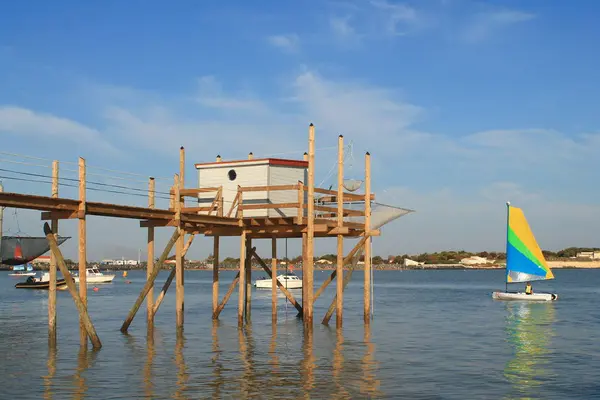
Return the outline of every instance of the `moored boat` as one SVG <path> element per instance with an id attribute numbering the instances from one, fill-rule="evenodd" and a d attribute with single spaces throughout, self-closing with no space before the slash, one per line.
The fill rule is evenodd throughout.
<path id="1" fill-rule="evenodd" d="M 292 273 L 288 273 L 286 274 L 281 274 L 277 276 L 277 280 L 287 289 L 302 289 L 302 279 L 296 275 Z M 262 289 L 272 288 L 272 278 L 260 278 L 255 281 L 254 286 L 257 288 L 264 288 Z"/>
<path id="2" fill-rule="evenodd" d="M 50 278 L 49 273 L 45 272 L 40 279 L 32 276 L 28 277 L 26 281 L 15 284 L 15 288 L 30 289 L 36 289 L 49 290 L 50 284 Z M 65 279 L 56 279 L 56 286 L 57 290 L 63 290 L 67 288 L 67 285 Z"/>
<path id="3" fill-rule="evenodd" d="M 508 292 L 508 284 L 554 279 L 554 276 L 546 261 L 540 248 L 531 230 L 523 212 L 520 208 L 514 207 L 507 203 L 506 279 L 504 292 L 496 291 L 492 293 L 492 298 L 498 300 L 541 301 L 553 301 L 558 299 L 558 295 L 553 293 L 538 293 Z"/>
<path id="4" fill-rule="evenodd" d="M 105 274 L 101 272 L 96 268 L 86 268 L 86 284 L 108 283 L 112 282 L 116 275 L 110 274 Z M 79 283 L 79 276 L 74 276 L 75 283 Z"/>

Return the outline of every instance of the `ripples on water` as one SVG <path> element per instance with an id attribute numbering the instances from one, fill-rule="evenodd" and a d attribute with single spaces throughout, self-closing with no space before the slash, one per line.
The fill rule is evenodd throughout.
<path id="1" fill-rule="evenodd" d="M 253 291 L 252 323 L 240 331 L 237 326 L 235 293 L 216 324 L 211 322 L 211 272 L 186 271 L 185 334 L 175 335 L 174 293 L 168 294 L 156 318 L 154 333 L 146 333 L 144 305 L 125 336 L 119 332 L 120 326 L 146 279 L 143 272 L 132 272 L 128 278 L 133 284 L 125 285 L 119 276 L 113 284 L 101 285 L 99 292 L 88 292 L 90 314 L 104 347 L 98 352 L 79 348 L 77 312 L 68 292 L 58 292 L 58 350 L 47 349 L 47 293 L 13 289 L 17 279 L 6 276 L 0 277 L 0 385 L 0 398 L 91 398 L 114 399 L 151 398 L 368 398 L 449 399 L 592 398 L 600 394 L 599 380 L 600 356 L 597 343 L 600 325 L 596 296 L 600 293 L 600 271 L 558 270 L 556 281 L 535 283 L 533 289 L 559 292 L 559 302 L 540 304 L 491 301 L 490 292 L 502 287 L 502 271 L 375 271 L 375 318 L 370 329 L 362 325 L 362 274 L 356 274 L 346 293 L 343 331 L 319 324 L 332 298 L 333 286 L 315 304 L 315 327 L 312 335 L 306 335 L 293 307 L 280 298 L 279 324 L 270 326 L 270 291 Z M 221 295 L 234 274 L 223 271 Z M 327 273 L 316 272 L 317 280 L 323 280 Z M 160 283 L 167 277 L 161 272 Z"/>

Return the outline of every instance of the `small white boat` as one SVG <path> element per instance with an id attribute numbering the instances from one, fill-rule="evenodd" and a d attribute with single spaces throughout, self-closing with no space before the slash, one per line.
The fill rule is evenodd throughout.
<path id="1" fill-rule="evenodd" d="M 558 295 L 551 293 L 532 293 L 528 294 L 521 292 L 508 292 L 508 285 L 511 284 L 554 279 L 554 275 L 549 267 L 541 250 L 531 230 L 523 212 L 520 208 L 514 207 L 507 203 L 506 279 L 505 283 L 506 287 L 504 292 L 496 291 L 492 293 L 492 298 L 498 300 L 539 301 L 552 301 L 558 299 Z"/>
<path id="2" fill-rule="evenodd" d="M 108 283 L 112 282 L 116 275 L 110 274 L 104 274 L 96 268 L 86 268 L 86 283 L 89 284 L 104 283 Z M 79 283 L 79 276 L 74 276 L 75 282 Z"/>
<path id="3" fill-rule="evenodd" d="M 282 274 L 277 276 L 277 280 L 287 289 L 302 289 L 302 279 L 297 276 L 296 274 Z M 257 288 L 270 289 L 272 286 L 272 278 L 260 278 L 255 281 L 254 286 Z"/>
<path id="4" fill-rule="evenodd" d="M 497 300 L 518 301 L 552 301 L 558 299 L 558 295 L 550 293 L 536 293 L 528 294 L 521 292 L 513 293 L 515 292 L 493 292 L 492 297 Z"/>

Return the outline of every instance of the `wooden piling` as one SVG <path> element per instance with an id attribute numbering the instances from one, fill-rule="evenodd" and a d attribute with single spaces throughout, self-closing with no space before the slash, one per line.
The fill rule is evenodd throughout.
<path id="1" fill-rule="evenodd" d="M 343 244 L 343 234 L 337 234 L 337 255 L 336 270 L 337 274 L 336 281 L 336 326 L 338 329 L 342 327 L 343 311 L 343 267 L 344 263 Z M 338 143 L 338 177 L 337 198 L 337 228 L 343 228 L 343 208 L 344 204 L 343 199 L 344 159 L 344 145 L 343 136 L 339 134 Z"/>
<path id="2" fill-rule="evenodd" d="M 252 282 L 251 278 L 252 274 L 251 255 L 250 250 L 252 247 L 252 239 L 248 237 L 247 239 L 246 248 L 245 266 L 246 276 L 245 307 L 245 317 L 247 324 L 251 319 L 251 306 L 252 286 Z"/>
<path id="3" fill-rule="evenodd" d="M 165 261 L 169 256 L 171 250 L 180 236 L 178 228 L 176 229 L 163 251 L 157 263 L 156 263 L 152 274 L 145 284 L 136 301 L 131 309 L 120 330 L 124 333 L 127 331 L 136 314 L 159 273 Z"/>
<path id="4" fill-rule="evenodd" d="M 96 333 L 95 329 L 87 311 L 86 307 L 77 291 L 74 280 L 67 268 L 62 254 L 60 250 L 56 239 L 48 223 L 44 223 L 44 232 L 49 244 L 51 252 L 54 254 L 57 264 L 66 282 L 69 291 L 74 301 L 79 313 L 86 336 L 86 344 L 88 336 L 92 343 L 93 349 L 100 349 L 102 345 L 100 340 Z"/>
<path id="5" fill-rule="evenodd" d="M 79 260 L 79 294 L 83 304 L 87 309 L 87 285 L 86 270 L 87 266 L 86 243 L 86 160 L 80 157 L 78 165 L 79 167 L 79 219 L 79 230 L 78 234 L 79 242 L 79 252 L 78 256 Z M 80 336 L 82 345 L 87 343 L 87 336 L 85 330 L 84 321 L 80 317 Z"/>
<path id="6" fill-rule="evenodd" d="M 49 285 L 48 302 L 48 341 L 51 348 L 56 346 L 57 338 L 57 330 L 56 321 L 57 317 L 56 308 L 56 289 L 57 267 L 56 258 L 53 252 L 51 252 L 50 257 L 49 277 L 50 281 Z M 52 181 L 51 198 L 58 198 L 59 190 L 59 162 L 55 160 L 52 164 Z M 58 219 L 51 219 L 51 229 L 56 240 L 58 235 Z"/>
<path id="7" fill-rule="evenodd" d="M 217 320 L 220 314 L 224 308 L 232 294 L 235 289 L 236 286 L 239 282 L 240 272 L 238 271 L 232 282 L 229 287 L 222 301 L 218 306 L 216 310 L 213 314 L 213 320 Z"/>
<path id="8" fill-rule="evenodd" d="M 308 215 L 307 222 L 307 255 L 306 264 L 303 268 L 306 274 L 306 301 L 303 310 L 303 314 L 305 327 L 312 329 L 313 325 L 313 279 L 314 257 L 314 245 L 313 241 L 314 237 L 314 181 L 315 159 L 315 132 L 314 125 L 311 123 L 309 127 L 309 134 L 308 189 L 307 211 Z"/>
<path id="9" fill-rule="evenodd" d="M 243 319 L 245 304 L 245 280 L 246 276 L 245 271 L 246 244 L 246 233 L 244 229 L 241 234 L 240 241 L 240 252 L 239 275 L 239 285 L 238 312 L 238 327 L 243 327 Z"/>
<path id="10" fill-rule="evenodd" d="M 213 246 L 213 276 L 212 305 L 212 309 L 213 315 L 215 314 L 219 304 L 218 302 L 219 298 L 219 247 L 220 243 L 219 236 L 215 236 Z"/>
<path id="11" fill-rule="evenodd" d="M 150 226 L 147 230 L 147 280 L 150 278 L 154 269 L 154 233 L 155 235 L 154 227 Z M 147 324 L 149 328 L 153 326 L 154 318 L 154 291 L 153 286 L 151 286 L 147 296 Z M 155 208 L 155 179 L 152 177 L 149 178 L 148 201 L 148 208 Z"/>
<path id="12" fill-rule="evenodd" d="M 180 332 L 183 330 L 184 318 L 184 265 L 183 252 L 185 236 L 185 232 L 181 226 L 181 200 L 180 191 L 182 187 L 180 178 L 177 174 L 175 177 L 175 207 L 176 213 L 177 229 L 179 232 L 179 236 L 176 242 L 176 253 L 175 258 L 176 264 L 175 268 L 176 274 L 176 326 L 177 331 Z"/>
<path id="13" fill-rule="evenodd" d="M 277 324 L 277 308 L 278 304 L 277 299 L 277 283 L 276 279 L 277 275 L 277 242 L 274 236 L 271 241 L 272 246 L 272 258 L 271 263 L 272 279 L 272 324 Z"/>
<path id="14" fill-rule="evenodd" d="M 365 155 L 365 210 L 365 225 L 364 230 L 366 238 L 364 248 L 364 323 L 369 324 L 371 320 L 371 241 L 371 237 L 369 234 L 370 230 L 371 212 L 371 187 L 370 154 L 368 151 Z"/>

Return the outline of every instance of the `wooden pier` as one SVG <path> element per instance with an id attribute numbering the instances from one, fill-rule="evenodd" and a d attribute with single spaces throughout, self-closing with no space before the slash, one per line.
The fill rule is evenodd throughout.
<path id="1" fill-rule="evenodd" d="M 43 227 L 51 248 L 50 285 L 48 307 L 49 344 L 56 344 L 56 274 L 58 265 L 68 284 L 68 288 L 80 313 L 80 328 L 82 344 L 87 344 L 88 337 L 96 349 L 102 345 L 93 328 L 92 318 L 87 314 L 86 257 L 86 219 L 87 215 L 140 220 L 140 227 L 147 229 L 147 281 L 121 326 L 121 332 L 127 332 L 142 304 L 146 302 L 146 320 L 148 329 L 152 329 L 155 316 L 173 280 L 175 284 L 177 332 L 183 331 L 185 313 L 184 290 L 184 259 L 196 235 L 213 237 L 213 275 L 212 318 L 216 321 L 237 287 L 238 291 L 238 323 L 240 327 L 251 320 L 251 260 L 255 260 L 272 279 L 272 320 L 275 325 L 277 318 L 277 289 L 282 292 L 303 318 L 305 329 L 312 330 L 314 304 L 332 281 L 336 280 L 335 297 L 322 321 L 326 325 L 335 310 L 337 328 L 341 327 L 343 322 L 344 289 L 353 271 L 344 272 L 343 266 L 351 262 L 360 251 L 364 251 L 364 324 L 371 322 L 371 269 L 370 248 L 371 238 L 380 234 L 379 230 L 370 228 L 371 202 L 376 198 L 370 191 L 370 155 L 366 152 L 364 160 L 364 193 L 344 191 L 344 137 L 338 137 L 337 188 L 332 190 L 315 187 L 315 128 L 311 123 L 308 134 L 308 151 L 299 163 L 307 163 L 307 179 L 281 185 L 239 186 L 232 202 L 228 204 L 224 201 L 225 185 L 210 187 L 185 184 L 185 150 L 181 146 L 179 171 L 170 190 L 170 206 L 166 209 L 155 208 L 155 180 L 151 177 L 148 182 L 148 207 L 141 207 L 86 201 L 86 164 L 84 159 L 79 158 L 79 199 L 60 198 L 58 191 L 59 169 L 58 162 L 54 162 L 52 168 L 52 191 L 49 197 L 6 192 L 0 193 L 0 206 L 41 211 L 41 220 L 51 222 Z M 302 240 L 302 298 L 298 299 L 277 280 L 277 239 L 298 238 Z M 54 238 L 58 233 L 59 220 L 77 219 L 79 223 L 79 270 L 80 282 L 78 292 Z M 219 275 L 220 237 L 233 236 L 240 238 L 240 261 L 239 270 L 221 299 Z M 314 238 L 335 237 L 337 241 L 337 267 L 315 290 L 314 273 Z M 156 298 L 154 289 L 156 278 L 174 246 L 175 265 Z M 155 228 L 174 228 L 173 234 L 155 263 Z M 270 267 L 256 252 L 255 242 L 262 239 L 269 240 L 272 248 Z M 356 246 L 344 255 L 344 238 L 361 238 Z M 296 200 L 277 203 L 270 199 L 278 192 L 286 192 L 285 198 Z M 193 207 L 186 207 L 184 198 L 205 199 Z M 282 215 L 273 216 L 267 211 L 265 216 L 255 216 L 258 210 L 275 210 Z M 256 199 L 257 192 L 269 194 L 266 200 Z M 362 209 L 347 207 L 351 203 L 361 205 Z M 216 163 L 225 163 L 219 156 Z M 248 160 L 255 160 L 251 152 Z"/>

